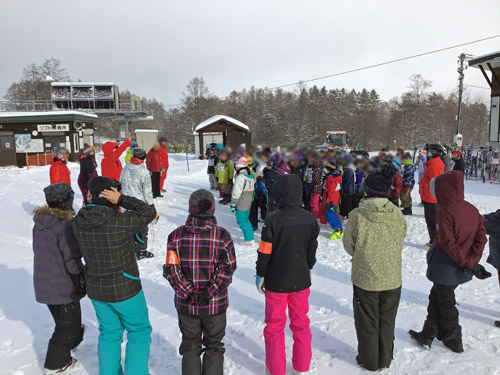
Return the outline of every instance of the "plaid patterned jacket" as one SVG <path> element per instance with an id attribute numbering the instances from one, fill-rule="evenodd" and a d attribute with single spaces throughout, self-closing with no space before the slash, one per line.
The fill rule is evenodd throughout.
<path id="1" fill-rule="evenodd" d="M 185 315 L 204 316 L 216 315 L 225 312 L 228 306 L 228 294 L 227 289 L 232 280 L 232 276 L 236 269 L 236 260 L 233 241 L 229 232 L 222 228 L 217 226 L 215 218 L 204 220 L 189 216 L 185 225 L 178 228 L 169 235 L 167 247 L 167 259 L 164 269 L 164 277 L 169 281 L 175 292 L 175 305 L 178 312 Z M 208 305 L 204 306 L 200 304 L 190 304 L 188 297 L 194 292 L 201 292 L 207 289 L 211 299 Z"/>
<path id="2" fill-rule="evenodd" d="M 81 209 L 75 218 L 73 224 L 73 231 L 79 243 L 85 263 L 85 274 L 87 286 L 87 291 L 89 298 L 104 302 L 120 302 L 130 299 L 142 289 L 137 262 L 134 250 L 134 234 L 154 220 L 156 213 L 155 209 L 142 201 L 133 197 L 122 195 L 119 201 L 119 205 L 128 211 L 121 213 L 117 210 L 103 206 L 96 206 L 90 205 Z"/>

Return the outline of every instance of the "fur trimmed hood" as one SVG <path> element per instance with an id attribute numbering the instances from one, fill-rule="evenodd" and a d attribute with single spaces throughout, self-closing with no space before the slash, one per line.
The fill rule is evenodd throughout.
<path id="1" fill-rule="evenodd" d="M 33 214 L 34 215 L 48 215 L 53 216 L 62 221 L 63 220 L 70 220 L 73 218 L 74 212 L 73 210 L 64 210 L 57 208 L 53 208 L 46 206 L 39 206 L 34 209 Z"/>

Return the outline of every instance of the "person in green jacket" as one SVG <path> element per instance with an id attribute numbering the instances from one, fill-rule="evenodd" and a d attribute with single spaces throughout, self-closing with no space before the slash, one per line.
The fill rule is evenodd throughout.
<path id="1" fill-rule="evenodd" d="M 361 185 L 366 197 L 361 200 L 359 207 L 351 211 L 344 233 L 343 242 L 346 252 L 352 256 L 352 280 L 354 291 L 353 305 L 355 325 L 358 341 L 358 364 L 368 370 L 373 371 L 390 367 L 393 356 L 395 321 L 400 300 L 402 281 L 402 256 L 403 244 L 407 229 L 406 222 L 400 210 L 388 200 L 387 196 L 397 169 L 391 164 L 385 164 L 381 170 L 369 174 Z"/>
<path id="2" fill-rule="evenodd" d="M 229 154 L 227 150 L 223 149 L 220 153 L 219 157 L 219 161 L 216 167 L 216 176 L 221 189 L 223 195 L 219 202 L 220 203 L 226 205 L 231 202 L 231 193 L 233 182 L 234 175 L 235 171 L 233 162 L 230 159 Z"/>

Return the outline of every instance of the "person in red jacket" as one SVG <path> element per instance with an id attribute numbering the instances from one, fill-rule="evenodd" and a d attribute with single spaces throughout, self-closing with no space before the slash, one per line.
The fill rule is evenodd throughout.
<path id="1" fill-rule="evenodd" d="M 102 177 L 106 177 L 114 180 L 119 181 L 122 170 L 122 166 L 121 162 L 119 158 L 127 149 L 131 145 L 132 139 L 132 133 L 129 133 L 128 139 L 120 145 L 115 142 L 107 142 L 103 145 L 103 149 L 104 157 L 101 162 L 101 173 Z"/>
<path id="2" fill-rule="evenodd" d="M 437 213 L 437 236 L 427 255 L 428 261 L 427 278 L 434 284 L 430 292 L 427 317 L 421 332 L 409 331 L 410 336 L 419 344 L 430 350 L 434 338 L 438 338 L 447 347 L 457 353 L 463 352 L 462 333 L 459 323 L 459 313 L 456 307 L 455 290 L 458 286 L 471 280 L 473 275 L 480 279 L 491 277 L 491 273 L 487 272 L 483 266 L 479 264 L 487 240 L 483 217 L 473 205 L 464 200 L 464 182 L 463 173 L 459 171 L 453 171 L 436 177 L 431 183 L 431 188 L 441 209 Z"/>
<path id="3" fill-rule="evenodd" d="M 328 172 L 326 179 L 323 200 L 320 207 L 320 221 L 323 225 L 328 222 L 333 230 L 333 232 L 329 239 L 333 240 L 343 238 L 343 228 L 340 220 L 338 216 L 338 210 L 342 177 L 341 171 L 330 161 L 325 167 Z"/>
<path id="4" fill-rule="evenodd" d="M 147 154 L 146 161 L 147 169 L 150 171 L 151 175 L 152 186 L 153 198 L 163 197 L 161 194 L 160 184 L 162 165 L 161 156 L 160 145 L 157 141 Z"/>
<path id="5" fill-rule="evenodd" d="M 69 150 L 64 147 L 58 147 L 55 151 L 55 156 L 51 164 L 50 171 L 50 184 L 65 183 L 71 185 L 70 171 L 67 166 L 67 164 L 69 157 Z"/>
<path id="6" fill-rule="evenodd" d="M 167 138 L 163 137 L 161 138 L 160 139 L 160 149 L 161 163 L 162 171 L 160 181 L 160 189 L 163 194 L 167 191 L 164 188 L 164 184 L 167 176 L 167 172 L 169 167 L 169 162 L 167 148 Z"/>
<path id="7" fill-rule="evenodd" d="M 422 202 L 424 206 L 424 213 L 430 239 L 430 242 L 426 245 L 430 246 L 434 242 L 436 235 L 436 214 L 439 208 L 436 199 L 432 194 L 430 188 L 430 183 L 432 179 L 444 173 L 444 163 L 441 161 L 440 156 L 442 152 L 442 147 L 439 145 L 429 145 L 427 149 L 428 155 L 428 160 L 425 164 L 426 168 L 419 183 L 420 185 L 419 189 Z"/>

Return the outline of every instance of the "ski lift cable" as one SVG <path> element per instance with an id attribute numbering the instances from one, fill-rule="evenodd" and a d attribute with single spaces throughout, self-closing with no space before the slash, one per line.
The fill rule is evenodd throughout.
<path id="1" fill-rule="evenodd" d="M 489 40 L 499 38 L 500 34 L 487 37 L 450 46 L 434 50 L 412 55 L 366 66 L 335 73 L 310 79 L 297 81 L 295 82 L 267 88 L 267 90 L 274 90 L 282 88 L 294 86 L 300 84 L 307 83 L 330 78 L 339 76 L 383 66 L 417 58 L 465 46 Z M 166 105 L 162 104 L 163 107 L 168 108 L 183 106 L 179 103 L 177 104 Z M 470 85 L 467 86 L 483 89 L 490 89 L 485 87 Z M 224 101 L 229 97 L 227 96 L 219 98 Z"/>

